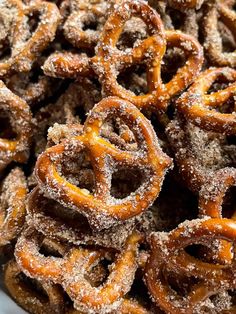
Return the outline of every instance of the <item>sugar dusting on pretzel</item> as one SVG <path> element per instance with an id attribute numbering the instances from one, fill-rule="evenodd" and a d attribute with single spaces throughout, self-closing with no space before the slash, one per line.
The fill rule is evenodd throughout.
<path id="1" fill-rule="evenodd" d="M 166 110 L 169 102 L 170 98 L 188 86 L 199 72 L 201 68 L 203 60 L 202 50 L 198 42 L 192 37 L 176 31 L 164 31 L 160 16 L 152 8 L 142 1 L 122 1 L 113 12 L 106 22 L 97 47 L 97 53 L 92 64 L 94 71 L 98 74 L 105 93 L 109 95 L 117 96 L 130 101 L 141 109 L 150 109 L 153 107 L 157 110 Z M 147 80 L 149 90 L 147 94 L 141 95 L 136 95 L 122 86 L 117 81 L 118 73 L 130 66 L 144 63 L 147 67 Z M 132 49 L 121 51 L 116 47 L 122 29 L 127 21 L 134 16 L 139 16 L 146 24 L 148 29 L 147 32 L 149 37 L 141 41 L 137 41 Z M 161 73 L 161 62 L 165 52 L 166 40 L 169 46 L 179 47 L 184 50 L 188 58 L 187 62 L 167 84 L 162 84 Z"/>
<path id="2" fill-rule="evenodd" d="M 211 245 L 212 240 L 218 239 L 222 240 L 226 240 L 235 246 L 236 226 L 234 221 L 227 219 L 207 219 L 187 221 L 174 230 L 169 233 L 153 233 L 150 239 L 151 253 L 146 270 L 146 283 L 152 296 L 157 304 L 166 312 L 171 313 L 191 313 L 195 310 L 201 311 L 201 307 L 207 298 L 220 292 L 220 291 L 234 288 L 235 277 L 235 256 L 229 265 L 217 265 L 201 261 L 197 258 L 190 255 L 183 249 L 193 244 L 201 244 L 208 247 Z M 184 297 L 175 293 L 167 279 L 167 275 L 171 271 L 180 275 L 189 277 L 190 276 L 198 278 L 197 283 L 191 282 L 191 288 L 185 292 Z M 164 268 L 167 272 L 166 276 L 163 276 Z"/>
<path id="3" fill-rule="evenodd" d="M 40 187 L 50 196 L 63 204 L 68 205 L 85 215 L 88 219 L 89 223 L 100 229 L 109 227 L 117 221 L 124 221 L 140 214 L 151 204 L 158 195 L 166 170 L 170 167 L 171 161 L 160 149 L 156 137 L 150 124 L 138 110 L 132 104 L 117 98 L 108 98 L 103 100 L 97 105 L 96 105 L 86 120 L 83 134 L 46 150 L 38 159 L 35 171 Z M 59 171 L 64 159 L 68 153 L 71 153 L 71 148 L 77 155 L 85 150 L 89 152 L 88 157 L 92 165 L 95 177 L 95 185 L 93 193 L 81 189 L 67 181 Z M 137 150 L 131 151 L 120 149 L 105 139 L 100 136 L 102 126 L 107 119 L 113 116 L 120 117 L 131 129 L 137 141 Z M 131 169 L 136 167 L 142 170 L 141 174 L 143 181 L 136 191 L 123 199 L 120 200 L 112 198 L 110 193 L 112 172 L 113 174 L 121 168 Z"/>
<path id="4" fill-rule="evenodd" d="M 0 83 L 0 107 L 3 113 L 3 118 L 9 118 L 14 134 L 7 134 L 0 139 L 0 170 L 4 169 L 7 165 L 13 161 L 23 163 L 27 161 L 29 153 L 29 149 L 32 136 L 32 116 L 29 107 L 26 102 L 11 92 L 5 85 L 1 80 Z"/>

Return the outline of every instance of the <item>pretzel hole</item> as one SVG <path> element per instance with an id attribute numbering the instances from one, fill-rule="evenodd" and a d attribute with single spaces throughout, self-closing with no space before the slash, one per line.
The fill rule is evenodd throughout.
<path id="1" fill-rule="evenodd" d="M 123 120 L 118 117 L 115 118 L 111 117 L 113 118 L 108 118 L 103 124 L 100 130 L 100 136 L 101 136 L 106 139 L 111 143 L 116 146 L 120 148 L 118 149 L 129 151 L 133 151 L 137 150 L 138 146 L 134 133 L 132 131 Z"/>
<path id="2" fill-rule="evenodd" d="M 148 93 L 148 85 L 146 75 L 146 66 L 144 65 L 134 65 L 132 66 L 127 68 L 120 72 L 117 78 L 117 82 L 126 89 L 131 91 L 132 92 L 136 95 L 144 95 Z"/>
<path id="3" fill-rule="evenodd" d="M 84 31 L 97 31 L 99 26 L 99 23 L 95 16 L 93 14 L 89 14 L 86 16 L 86 20 L 85 18 L 83 22 L 82 29 Z"/>
<path id="4" fill-rule="evenodd" d="M 186 61 L 186 57 L 183 51 L 180 49 L 176 47 L 168 47 L 163 58 L 163 60 L 161 70 L 161 77 L 164 84 L 170 82 L 172 78 L 176 75 L 178 70 L 182 67 L 183 67 Z"/>
<path id="5" fill-rule="evenodd" d="M 35 10 L 35 11 L 30 12 L 27 16 L 28 22 L 27 20 L 28 24 L 27 22 L 29 32 L 28 37 L 28 38 L 32 36 L 32 35 L 36 30 L 40 22 L 40 14 L 41 16 L 40 12 L 39 12 Z"/>
<path id="6" fill-rule="evenodd" d="M 91 193 L 94 191 L 95 187 L 95 179 L 92 164 L 91 164 L 89 156 L 85 150 L 81 151 L 73 156 L 69 155 L 70 156 L 65 156 L 63 157 L 63 161 L 60 169 L 58 169 L 61 174 L 67 181 L 76 186 L 88 192 L 86 193 Z"/>
<path id="7" fill-rule="evenodd" d="M 10 140 L 15 140 L 17 136 L 17 134 L 14 130 L 12 118 L 10 117 L 10 113 L 5 110 L 1 109 L 0 110 L 0 138 L 2 138 Z"/>
<path id="8" fill-rule="evenodd" d="M 136 191 L 141 185 L 143 181 L 144 180 L 143 175 L 140 169 L 135 169 L 123 168 L 125 169 L 120 169 L 116 171 L 112 174 L 111 187 L 111 196 L 117 199 L 123 199 L 127 197 L 132 193 Z"/>
<path id="9" fill-rule="evenodd" d="M 8 38 L 4 40 L 4 43 L 1 43 L 0 48 L 0 56 L 1 60 L 2 60 L 10 58 L 11 54 L 11 46 Z"/>
<path id="10" fill-rule="evenodd" d="M 41 284 L 36 280 L 32 278 L 27 277 L 23 272 L 20 272 L 16 277 L 17 282 L 20 282 L 20 285 L 24 287 L 22 288 L 28 291 L 28 292 L 32 292 L 32 297 L 33 295 L 35 296 L 41 300 L 42 300 L 45 302 L 49 302 L 49 298 L 47 293 L 46 292 L 43 288 Z"/>
<path id="11" fill-rule="evenodd" d="M 177 10 L 170 8 L 168 8 L 167 11 L 167 15 L 169 15 L 171 19 L 172 24 L 174 29 L 179 30 L 182 28 L 185 21 L 186 15 L 183 13 Z"/>
<path id="12" fill-rule="evenodd" d="M 136 42 L 144 39 L 147 38 L 148 33 L 147 31 L 147 27 L 143 20 L 137 17 L 132 17 L 130 20 L 126 21 L 126 22 L 123 27 L 122 33 L 121 33 L 117 44 L 117 48 L 121 50 L 124 50 L 129 49 L 134 47 Z"/>
<path id="13" fill-rule="evenodd" d="M 162 274 L 162 281 L 166 281 L 171 289 L 176 293 L 177 293 L 177 296 L 185 297 L 190 292 L 192 287 L 200 281 L 196 278 L 192 276 L 187 277 L 187 276 L 180 275 L 176 273 L 173 271 L 168 271 L 168 270 L 164 268 Z"/>
<path id="14" fill-rule="evenodd" d="M 231 30 L 224 24 L 220 21 L 218 21 L 218 27 L 222 40 L 222 49 L 223 53 L 230 53 L 235 51 L 236 47 L 236 42 L 233 34 Z"/>
<path id="15" fill-rule="evenodd" d="M 225 218 L 232 218 L 233 215 L 236 214 L 236 197 L 235 199 L 236 191 L 236 186 L 232 186 L 227 190 L 223 200 L 221 212 L 222 212 L 222 217 Z"/>
<path id="16" fill-rule="evenodd" d="M 112 262 L 112 261 L 105 258 L 104 258 L 92 267 L 91 268 L 85 275 L 85 279 L 89 282 L 92 287 L 98 287 L 102 285 L 108 279 L 109 275 L 109 267 L 111 266 Z"/>

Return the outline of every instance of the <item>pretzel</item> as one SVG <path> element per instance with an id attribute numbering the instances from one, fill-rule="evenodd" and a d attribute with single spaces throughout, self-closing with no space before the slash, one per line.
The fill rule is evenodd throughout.
<path id="1" fill-rule="evenodd" d="M 74 46 L 78 48 L 82 48 L 93 49 L 96 45 L 102 28 L 106 20 L 107 15 L 109 11 L 112 1 L 96 0 L 83 1 L 81 0 L 72 0 L 69 4 L 70 9 L 70 13 L 63 27 L 65 38 Z"/>
<path id="2" fill-rule="evenodd" d="M 41 293 L 34 289 L 24 281 L 21 277 L 22 273 L 19 267 L 15 261 L 11 260 L 5 267 L 4 274 L 4 281 L 9 293 L 14 300 L 27 311 L 33 314 L 42 314 L 50 311 L 50 313 L 62 313 L 64 306 L 64 298 L 62 293 L 60 289 L 55 285 L 46 282 L 42 283 L 36 283 L 41 285 L 44 291 L 47 295 L 46 297 Z"/>
<path id="3" fill-rule="evenodd" d="M 93 61 L 92 65 L 100 80 L 106 95 L 113 95 L 128 100 L 141 109 L 145 109 L 152 107 L 156 110 L 166 110 L 170 99 L 172 97 L 190 84 L 195 76 L 200 72 L 203 59 L 202 49 L 196 40 L 192 37 L 179 32 L 171 31 L 164 32 L 163 25 L 159 16 L 156 12 L 143 1 L 131 1 L 127 0 L 118 5 L 106 22 L 100 40 L 96 49 L 97 53 Z M 147 64 L 147 78 L 149 90 L 147 94 L 136 96 L 130 91 L 121 86 L 117 81 L 118 73 L 130 66 L 142 63 Z M 138 16 L 146 23 L 149 37 L 141 42 L 136 43 L 133 49 L 129 49 L 121 52 L 116 47 L 120 34 L 125 23 L 133 16 Z M 163 84 L 161 78 L 161 61 L 165 52 L 165 37 L 168 45 L 183 49 L 188 57 L 188 61 L 167 84 Z"/>
<path id="4" fill-rule="evenodd" d="M 211 248 L 211 241 L 217 239 L 226 240 L 235 245 L 236 225 L 234 221 L 227 219 L 206 219 L 198 220 L 187 221 L 168 234 L 164 233 L 153 233 L 150 238 L 151 254 L 146 269 L 146 274 L 145 281 L 152 296 L 156 303 L 167 313 L 191 313 L 195 310 L 201 311 L 200 307 L 201 303 L 209 297 L 216 294 L 220 291 L 230 289 L 235 289 L 235 255 L 229 265 L 217 265 L 204 262 L 188 254 L 184 249 L 188 246 L 194 244 L 201 244 Z M 171 271 L 189 277 L 198 279 L 198 283 L 192 285 L 191 289 L 183 298 L 170 288 L 167 278 L 167 274 L 163 275 L 165 271 Z"/>
<path id="5" fill-rule="evenodd" d="M 219 21 L 224 24 L 227 28 L 232 34 L 232 36 L 236 41 L 236 13 L 233 8 L 235 1 L 229 1 L 219 0 L 216 5 L 208 4 L 207 11 L 204 16 L 204 21 L 203 28 L 204 26 L 205 39 L 204 46 L 209 57 L 210 62 L 218 66 L 225 66 L 236 67 L 236 50 L 232 51 L 224 51 L 224 44 L 222 40 L 222 37 L 219 31 L 218 24 Z"/>
<path id="6" fill-rule="evenodd" d="M 69 126 L 62 125 L 61 131 L 65 131 L 69 132 L 70 137 L 74 132 L 74 136 L 82 132 L 83 112 L 85 116 L 99 100 L 100 102 L 101 96 L 99 91 L 96 87 L 90 80 L 81 78 L 75 82 L 71 83 L 66 89 L 64 93 L 54 102 L 40 109 L 35 116 L 37 123 L 37 132 L 35 136 L 36 148 L 36 153 L 37 155 L 45 149 L 47 141 L 45 134 L 50 126 L 51 128 L 56 122 L 57 124 L 53 129 L 50 129 L 48 136 L 53 142 L 57 144 L 62 138 L 62 132 L 60 132 L 60 138 L 56 137 L 54 129 L 59 129 L 58 123 L 61 124 L 68 124 Z M 81 114 L 77 114 L 77 111 L 81 111 Z"/>
<path id="7" fill-rule="evenodd" d="M 12 34 L 8 34 L 11 47 L 11 55 L 0 63 L 0 76 L 8 75 L 13 72 L 26 72 L 30 70 L 33 63 L 38 56 L 48 45 L 54 38 L 56 30 L 60 20 L 60 14 L 55 4 L 44 1 L 35 1 L 26 6 L 24 6 L 19 0 L 9 0 L 6 6 L 11 5 L 13 13 L 16 9 L 16 14 L 14 14 L 14 25 L 11 30 Z M 40 21 L 36 29 L 33 34 L 30 34 L 29 26 L 27 24 L 28 16 L 36 13 L 40 13 Z"/>
<path id="8" fill-rule="evenodd" d="M 166 134 L 174 154 L 175 160 L 182 179 L 188 188 L 192 190 L 194 193 L 198 193 L 208 178 L 214 174 L 217 170 L 233 165 L 235 161 L 233 161 L 232 163 L 230 149 L 228 153 L 228 147 L 227 138 L 223 135 L 205 131 L 201 129 L 193 124 L 188 122 L 181 117 L 177 116 L 166 128 Z"/>
<path id="9" fill-rule="evenodd" d="M 214 176 L 209 178 L 203 186 L 200 191 L 199 196 L 199 216 L 209 216 L 212 218 L 222 218 L 222 206 L 224 198 L 226 193 L 229 188 L 236 185 L 236 172 L 235 168 L 225 168 L 217 171 Z M 224 241 L 220 241 L 220 249 L 217 253 L 217 259 L 224 262 L 231 261 L 232 257 L 231 246 L 228 242 Z M 231 214 L 230 218 L 235 220 L 236 208 Z"/>
<path id="10" fill-rule="evenodd" d="M 45 198 L 37 186 L 31 193 L 28 200 L 27 209 L 28 214 L 27 219 L 27 223 L 39 231 L 46 236 L 56 239 L 60 241 L 64 241 L 78 245 L 82 244 L 91 245 L 98 245 L 111 248 L 120 249 L 124 243 L 127 237 L 133 230 L 135 226 L 134 219 L 121 225 L 110 228 L 98 233 L 90 227 L 85 217 L 79 214 L 68 212 L 68 209 L 62 206 L 58 202 Z"/>
<path id="11" fill-rule="evenodd" d="M 3 113 L 2 114 L 3 118 L 10 117 L 10 122 L 12 126 L 13 132 L 17 134 L 8 134 L 8 129 L 4 137 L 4 132 L 1 134 L 4 138 L 0 138 L 0 170 L 3 170 L 7 165 L 13 161 L 23 163 L 27 161 L 29 153 L 29 147 L 31 139 L 32 133 L 32 118 L 30 110 L 26 102 L 14 94 L 6 87 L 2 81 L 0 81 L 0 100 L 1 98 L 0 107 Z"/>
<path id="12" fill-rule="evenodd" d="M 235 95 L 236 79 L 236 71 L 229 68 L 212 68 L 203 72 L 187 91 L 177 100 L 177 109 L 183 113 L 187 119 L 189 119 L 196 125 L 206 130 L 217 132 L 224 132 L 225 134 L 232 135 L 236 133 L 236 120 L 234 104 L 232 104 L 233 113 L 222 113 L 217 111 L 216 109 L 220 109 Z M 207 93 L 212 85 L 217 79 L 231 84 L 227 87 L 222 89 L 216 89 L 218 90 L 207 95 Z"/>
<path id="13" fill-rule="evenodd" d="M 51 78 L 44 76 L 39 76 L 37 81 L 36 82 L 32 82 L 30 76 L 31 75 L 27 75 L 24 73 L 20 73 L 14 75 L 9 78 L 6 82 L 7 87 L 14 93 L 25 101 L 28 105 L 33 106 L 37 104 L 41 101 L 50 96 L 51 96 L 54 85 Z"/>
<path id="14" fill-rule="evenodd" d="M 199 29 L 198 24 L 199 16 L 198 18 L 198 13 L 195 9 L 181 10 L 182 11 L 176 9 L 172 6 L 166 1 L 160 1 L 152 0 L 154 1 L 149 1 L 151 5 L 155 8 L 160 15 L 165 28 L 165 29 L 170 30 L 180 30 L 184 33 L 190 34 L 196 38 L 198 38 L 198 31 Z"/>
<path id="15" fill-rule="evenodd" d="M 171 164 L 171 160 L 160 150 L 155 134 L 150 124 L 138 110 L 131 103 L 114 97 L 110 97 L 101 101 L 98 105 L 96 105 L 86 120 L 83 134 L 72 139 L 66 140 L 62 143 L 46 150 L 38 159 L 36 164 L 35 173 L 41 189 L 47 192 L 50 197 L 68 206 L 85 215 L 91 225 L 99 229 L 107 228 L 119 221 L 124 221 L 140 214 L 149 207 L 159 193 L 164 174 Z M 73 152 L 77 159 L 80 152 L 80 154 L 85 150 L 90 153 L 87 158 L 91 162 L 95 177 L 95 183 L 93 196 L 88 190 L 80 189 L 63 178 L 57 170 L 64 158 Z M 137 189 L 137 190 L 126 197 L 118 201 L 110 196 L 111 176 L 111 171 L 116 172 L 119 168 L 124 169 L 128 168 L 135 169 L 141 169 L 143 178 L 146 178 Z M 117 147 L 99 134 L 105 121 L 112 117 L 120 118 L 131 129 L 137 142 L 137 147 L 135 151 L 130 151 Z M 109 163 L 106 156 L 109 156 Z"/>
<path id="16" fill-rule="evenodd" d="M 199 9 L 202 5 L 204 1 L 205 0 L 170 0 L 168 1 L 170 5 L 171 6 L 175 8 L 180 10 L 193 9 Z"/>
<path id="17" fill-rule="evenodd" d="M 91 67 L 91 60 L 87 55 L 83 53 L 79 54 L 65 51 L 66 52 L 56 52 L 49 56 L 45 62 L 42 68 L 45 75 L 52 77 L 65 78 L 69 78 L 76 79 L 81 76 L 82 77 L 90 78 L 94 75 L 94 71 Z"/>
<path id="18" fill-rule="evenodd" d="M 14 168 L 5 179 L 2 186 L 0 199 L 1 201 L 0 231 L 0 246 L 3 246 L 7 244 L 17 236 L 20 232 L 24 224 L 26 212 L 25 205 L 26 198 L 27 192 L 26 180 L 24 174 L 20 168 Z"/>
<path id="19" fill-rule="evenodd" d="M 122 301 L 123 296 L 130 290 L 138 264 L 137 263 L 138 249 L 139 243 L 142 238 L 138 233 L 134 233 L 128 237 L 124 248 L 118 256 L 110 269 L 110 273 L 105 283 L 97 287 L 92 287 L 88 280 L 86 279 L 86 275 L 94 265 L 98 264 L 101 260 L 105 258 L 105 250 L 96 250 L 72 247 L 65 255 L 60 258 L 50 256 L 46 257 L 39 253 L 41 238 L 40 234 L 31 230 L 27 230 L 19 239 L 16 246 L 15 255 L 18 263 L 26 275 L 37 280 L 50 280 L 51 282 L 60 284 L 74 302 L 74 306 L 77 310 L 93 313 L 98 312 L 102 309 L 107 310 L 118 307 Z"/>

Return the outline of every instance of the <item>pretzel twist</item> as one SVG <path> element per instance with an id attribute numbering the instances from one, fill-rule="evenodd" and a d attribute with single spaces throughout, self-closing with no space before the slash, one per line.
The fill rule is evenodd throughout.
<path id="1" fill-rule="evenodd" d="M 32 134 L 32 118 L 30 110 L 28 104 L 20 98 L 11 92 L 5 85 L 1 80 L 0 82 L 0 107 L 4 113 L 10 116 L 10 120 L 14 131 L 16 133 L 16 137 L 13 139 L 4 138 L 0 138 L 0 170 L 4 169 L 7 165 L 13 161 L 23 163 L 27 161 L 29 153 L 29 148 L 31 140 Z"/>
<path id="2" fill-rule="evenodd" d="M 98 75 L 106 95 L 116 96 L 128 100 L 134 104 L 140 109 L 145 109 L 166 110 L 170 99 L 172 97 L 188 86 L 199 72 L 201 68 L 203 60 L 203 55 L 201 47 L 197 41 L 192 37 L 177 31 L 164 31 L 163 25 L 160 17 L 155 10 L 150 7 L 143 1 L 131 1 L 123 1 L 115 9 L 108 19 L 105 25 L 96 49 L 97 53 L 95 58 L 93 58 L 92 66 L 94 70 Z M 147 94 L 143 95 L 136 95 L 123 87 L 117 82 L 118 73 L 129 67 L 141 63 L 147 64 L 147 79 L 149 90 Z M 124 51 L 120 51 L 116 46 L 125 23 L 133 16 L 140 17 L 147 25 L 149 37 L 144 40 L 136 42 L 134 48 Z M 161 63 L 166 47 L 166 41 L 168 46 L 182 48 L 188 58 L 186 63 L 168 83 L 164 84 L 161 78 Z"/>
<path id="3" fill-rule="evenodd" d="M 138 109 L 128 102 L 114 97 L 104 99 L 92 110 L 85 123 L 83 134 L 52 147 L 46 150 L 38 159 L 35 170 L 36 176 L 41 188 L 46 191 L 50 197 L 72 208 L 85 215 L 91 225 L 98 229 L 107 228 L 119 221 L 124 221 L 140 214 L 149 207 L 159 193 L 162 182 L 166 171 L 171 165 L 171 160 L 163 153 L 159 147 L 156 136 L 148 120 L 140 113 Z M 94 195 L 83 190 L 68 182 L 58 171 L 64 155 L 71 151 L 71 147 L 77 155 L 85 149 L 88 153 L 93 169 L 95 177 L 95 181 Z M 118 201 L 111 197 L 110 193 L 112 172 L 120 168 L 141 169 L 144 180 L 137 190 L 125 198 Z M 101 128 L 105 121 L 113 117 L 118 117 L 127 124 L 133 133 L 137 142 L 137 150 L 133 151 L 129 151 L 124 148 L 120 148 L 100 136 Z"/>
<path id="4" fill-rule="evenodd" d="M 236 229 L 236 225 L 234 221 L 227 219 L 204 219 L 202 220 L 195 220 L 184 223 L 167 235 L 157 234 L 153 233 L 150 239 L 151 249 L 151 254 L 146 269 L 146 283 L 151 294 L 157 304 L 165 311 L 169 313 L 193 313 L 194 309 L 198 308 L 202 301 L 222 290 L 235 289 L 235 255 L 229 265 L 217 265 L 204 262 L 186 253 L 185 248 L 192 244 L 201 244 L 211 248 L 211 241 L 217 239 L 226 240 L 235 245 Z M 184 297 L 178 296 L 169 285 L 166 276 L 163 275 L 163 270 L 177 272 L 182 275 L 189 277 L 194 277 L 199 280 L 197 284 L 193 285 L 190 292 Z"/>
<path id="5" fill-rule="evenodd" d="M 9 0 L 9 4 L 15 8 L 16 12 L 15 20 L 12 29 L 12 36 L 10 36 L 11 52 L 11 56 L 0 63 L 0 76 L 11 74 L 13 72 L 26 72 L 30 70 L 33 63 L 38 56 L 48 45 L 54 38 L 57 27 L 60 21 L 60 14 L 55 4 L 44 1 L 35 1 L 26 6 L 23 5 L 21 1 L 15 0 Z M 40 16 L 40 21 L 36 29 L 33 34 L 29 34 L 29 28 L 27 28 L 27 16 L 31 15 L 39 12 Z"/>
<path id="6" fill-rule="evenodd" d="M 232 113 L 223 113 L 216 110 L 221 109 L 226 102 L 235 96 L 236 80 L 236 70 L 229 68 L 212 68 L 203 72 L 187 91 L 177 100 L 177 109 L 184 114 L 186 118 L 191 120 L 196 125 L 206 130 L 217 132 L 224 132 L 225 134 L 232 135 L 236 133 L 236 123 L 235 108 L 232 108 Z M 212 85 L 217 79 L 223 82 L 228 82 L 231 84 L 224 89 L 208 94 L 207 93 Z"/>
<path id="7" fill-rule="evenodd" d="M 60 284 L 74 302 L 74 305 L 77 310 L 94 313 L 102 309 L 109 309 L 111 305 L 114 308 L 119 306 L 123 298 L 130 289 L 133 282 L 135 273 L 138 266 L 137 260 L 138 254 L 138 247 L 142 238 L 139 234 L 135 232 L 128 237 L 123 251 L 120 253 L 111 267 L 109 276 L 104 284 L 97 287 L 92 287 L 91 283 L 85 278 L 90 269 L 105 257 L 105 251 L 101 250 L 92 250 L 84 248 L 80 248 L 72 247 L 64 256 L 56 258 L 51 256 L 46 257 L 39 253 L 40 245 L 43 236 L 33 230 L 28 230 L 19 238 L 15 251 L 15 255 L 18 263 L 26 275 L 37 280 L 50 280 L 51 282 Z"/>

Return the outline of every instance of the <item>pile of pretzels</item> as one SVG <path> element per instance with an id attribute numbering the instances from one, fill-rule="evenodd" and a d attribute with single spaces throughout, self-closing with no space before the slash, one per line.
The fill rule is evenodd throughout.
<path id="1" fill-rule="evenodd" d="M 37 314 L 223 314 L 236 313 L 236 0 L 230 0 L 17 0 L 0 0 L 0 254 L 5 287 L 11 298 L 28 313 Z"/>

